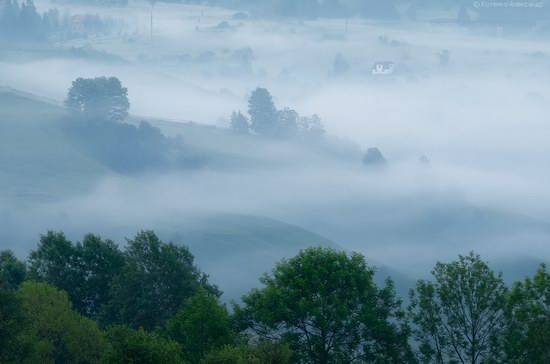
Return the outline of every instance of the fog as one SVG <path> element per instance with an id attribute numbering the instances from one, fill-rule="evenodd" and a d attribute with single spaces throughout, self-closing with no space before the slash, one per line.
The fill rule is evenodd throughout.
<path id="1" fill-rule="evenodd" d="M 0 43 L 0 84 L 47 99 L 60 106 L 73 80 L 79 77 L 116 76 L 129 91 L 131 123 L 146 119 L 168 136 L 182 135 L 185 143 L 207 151 L 212 161 L 207 168 L 130 175 L 106 172 L 90 182 L 84 192 L 56 193 L 15 187 L 2 195 L 0 247 L 14 249 L 22 258 L 35 246 L 39 235 L 50 229 L 63 230 L 76 242 L 87 232 L 96 232 L 122 243 L 141 229 L 157 229 L 162 237 L 190 245 L 200 266 L 233 299 L 249 289 L 261 272 L 269 271 L 276 260 L 295 253 L 301 246 L 243 248 L 230 257 L 211 252 L 200 237 L 219 226 L 212 216 L 243 216 L 243 223 L 231 225 L 233 230 L 251 223 L 245 216 L 272 219 L 317 233 L 339 248 L 361 252 L 373 263 L 412 280 L 426 276 L 437 260 L 450 260 L 473 249 L 514 280 L 534 271 L 538 262 L 550 261 L 550 169 L 550 125 L 550 51 L 548 34 L 525 28 L 490 25 L 468 27 L 434 22 L 380 22 L 358 18 L 310 20 L 266 19 L 233 19 L 234 10 L 204 6 L 158 3 L 154 5 L 152 44 L 149 25 L 151 5 L 145 2 L 132 2 L 125 8 L 88 7 L 36 1 L 39 12 L 58 6 L 60 12 L 100 14 L 120 21 L 110 34 L 29 46 Z M 232 110 L 246 111 L 249 93 L 258 86 L 269 89 L 278 108 L 289 106 L 302 115 L 319 114 L 328 134 L 326 146 L 311 146 L 259 137 L 200 137 L 176 126 L 211 125 L 225 133 Z M 379 147 L 389 163 L 386 169 L 374 171 L 360 162 L 367 147 Z M 376 61 L 395 61 L 397 71 L 389 77 L 372 77 L 371 68 Z M 334 73 L 334 59 L 340 52 L 350 68 L 339 76 Z M 449 63 L 442 62 L 437 52 L 450 51 Z M 241 50 L 249 48 L 253 53 L 243 58 Z M 427 156 L 429 163 L 419 163 L 419 156 Z M 272 236 L 272 241 L 285 241 L 283 236 Z M 6 162 L 2 176 L 11 174 Z"/>

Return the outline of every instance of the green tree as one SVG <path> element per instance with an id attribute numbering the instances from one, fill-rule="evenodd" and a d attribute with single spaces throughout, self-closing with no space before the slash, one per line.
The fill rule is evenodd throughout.
<path id="1" fill-rule="evenodd" d="M 386 288 L 378 289 L 373 280 L 374 270 L 367 265 L 363 256 L 357 253 L 350 254 L 322 248 L 310 248 L 300 252 L 296 257 L 278 263 L 270 276 L 266 274 L 260 280 L 264 287 L 253 290 L 243 298 L 244 308 L 236 307 L 236 314 L 239 320 L 261 338 L 269 340 L 277 339 L 289 342 L 293 350 L 304 363 L 350 363 L 406 362 L 413 361 L 412 352 L 407 342 L 408 332 L 403 320 L 404 314 L 400 308 L 400 301 L 396 298 L 391 280 Z"/>
<path id="2" fill-rule="evenodd" d="M 260 360 L 248 346 L 240 345 L 242 346 L 226 346 L 220 349 L 212 351 L 205 356 L 200 362 L 200 364 L 266 364 Z"/>
<path id="3" fill-rule="evenodd" d="M 254 349 L 255 356 L 259 359 L 260 363 L 265 364 L 287 364 L 291 363 L 292 357 L 292 352 L 288 344 L 284 342 L 270 341 L 265 340 L 258 342 Z"/>
<path id="4" fill-rule="evenodd" d="M 550 274 L 547 270 L 545 265 L 541 264 L 533 278 L 528 278 L 523 282 L 518 282 L 513 286 L 508 303 L 507 314 L 509 321 L 509 329 L 506 338 L 506 350 L 509 363 L 536 364 L 550 364 Z"/>
<path id="5" fill-rule="evenodd" d="M 432 273 L 434 282 L 420 280 L 415 289 L 411 290 L 409 311 L 411 320 L 414 325 L 413 334 L 420 345 L 419 351 L 422 363 L 463 363 L 476 364 L 501 362 L 503 350 L 502 344 L 505 325 L 504 306 L 506 301 L 507 293 L 501 274 L 496 274 L 474 252 L 466 256 L 459 256 L 459 260 L 451 263 L 437 263 Z"/>
<path id="6" fill-rule="evenodd" d="M 20 363 L 27 359 L 29 348 L 21 339 L 21 334 L 25 328 L 26 322 L 20 299 L 13 288 L 6 284 L 1 275 L 0 278 L 0 363 Z"/>
<path id="7" fill-rule="evenodd" d="M 267 89 L 263 88 L 256 88 L 251 94 L 248 101 L 248 110 L 251 120 L 251 129 L 255 132 L 261 135 L 271 136 L 275 134 L 278 128 L 277 123 L 277 111 L 271 95 Z"/>
<path id="8" fill-rule="evenodd" d="M 25 263 L 17 259 L 17 258 L 11 250 L 4 250 L 0 252 L 0 279 L 3 278 L 4 284 L 6 287 L 14 289 L 18 287 L 25 280 L 27 272 Z"/>
<path id="9" fill-rule="evenodd" d="M 209 284 L 206 276 L 193 263 L 194 258 L 187 247 L 161 241 L 153 231 L 140 231 L 133 240 L 127 240 L 127 247 L 125 253 L 125 265 L 119 275 L 114 279 L 110 292 L 110 299 L 102 315 L 102 322 L 106 324 L 115 323 L 125 324 L 135 329 L 143 326 L 147 331 L 163 324 L 167 319 L 175 314 L 186 299 L 194 295 L 199 287 L 203 287 L 214 294 L 219 294 L 217 288 Z"/>
<path id="10" fill-rule="evenodd" d="M 239 111 L 237 112 L 234 111 L 231 115 L 230 124 L 231 129 L 237 133 L 248 134 L 249 130 L 249 122 L 247 117 Z"/>
<path id="11" fill-rule="evenodd" d="M 67 292 L 72 296 L 70 292 L 75 292 L 75 288 L 81 283 L 75 273 L 75 268 L 77 265 L 77 261 L 74 247 L 71 241 L 67 239 L 64 233 L 50 230 L 45 234 L 41 236 L 36 250 L 32 251 L 29 256 L 29 277 L 34 280 L 46 282 L 58 288 Z"/>
<path id="12" fill-rule="evenodd" d="M 181 345 L 184 356 L 190 363 L 197 363 L 203 358 L 206 353 L 234 343 L 236 338 L 235 332 L 231 329 L 229 315 L 225 306 L 220 304 L 216 296 L 201 288 L 193 297 L 188 298 L 182 308 L 171 318 L 166 322 L 166 332 L 170 338 L 176 341 Z"/>
<path id="13" fill-rule="evenodd" d="M 107 328 L 107 336 L 110 346 L 104 355 L 102 363 L 107 364 L 154 364 L 163 363 L 184 364 L 185 362 L 181 356 L 181 350 L 179 345 L 174 341 L 162 337 L 155 333 L 148 333 L 142 328 L 135 331 L 125 326 L 119 325 Z"/>
<path id="14" fill-rule="evenodd" d="M 124 264 L 124 256 L 112 240 L 102 240 L 100 236 L 91 234 L 85 234 L 82 243 L 72 244 L 62 232 L 47 231 L 48 233 L 41 236 L 37 249 L 30 254 L 30 274 L 33 279 L 46 282 L 67 292 L 76 309 L 82 314 L 93 318 L 97 318 L 101 308 L 109 300 L 109 293 L 113 278 L 120 272 Z"/>
<path id="15" fill-rule="evenodd" d="M 115 77 L 98 77 L 91 79 L 77 78 L 69 89 L 64 102 L 67 109 L 74 116 L 87 121 L 121 121 L 127 117 L 130 105 L 127 94 L 127 88 L 123 87 L 119 79 Z"/>
<path id="16" fill-rule="evenodd" d="M 124 264 L 124 256 L 115 243 L 108 239 L 103 241 L 99 235 L 90 234 L 86 234 L 83 239 L 82 243 L 77 243 L 75 247 L 75 251 L 77 262 L 75 273 L 79 283 L 77 289 L 74 290 L 74 299 L 75 305 L 78 311 L 90 317 L 97 318 L 103 305 L 107 303 L 109 299 L 109 293 L 114 277 L 120 273 Z"/>
<path id="17" fill-rule="evenodd" d="M 102 355 L 108 346 L 102 333 L 95 322 L 78 314 L 74 311 L 66 293 L 59 290 L 45 283 L 24 282 L 19 289 L 24 314 L 28 324 L 23 334 L 24 339 L 32 345 L 32 354 L 31 363 L 99 363 Z"/>

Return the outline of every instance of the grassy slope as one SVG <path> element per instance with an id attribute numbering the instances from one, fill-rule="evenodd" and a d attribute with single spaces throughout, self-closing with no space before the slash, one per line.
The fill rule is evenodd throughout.
<path id="1" fill-rule="evenodd" d="M 68 137 L 63 128 L 63 109 L 54 103 L 7 88 L 0 89 L 0 198 L 7 199 L 5 206 L 19 205 L 23 209 L 45 203 L 73 197 L 91 190 L 100 178 L 114 173 L 81 151 Z M 328 239 L 297 226 L 266 218 L 224 213 L 201 213 L 171 217 L 152 227 L 165 239 L 188 245 L 204 271 L 211 273 L 213 280 L 227 292 L 227 299 L 236 298 L 257 281 L 260 274 L 270 269 L 277 260 L 290 256 L 309 245 L 337 246 Z M 185 133 L 191 144 L 197 147 L 205 146 L 208 153 L 222 158 L 227 155 L 222 144 L 232 138 L 240 138 L 222 129 L 193 125 L 172 125 L 172 129 Z M 108 222 L 102 222 L 103 226 L 97 226 L 95 231 L 122 242 L 124 236 L 131 236 L 144 226 L 109 226 Z M 87 232 L 69 224 L 63 229 L 77 237 Z M 14 248 L 19 251 L 16 246 L 6 245 L 6 241 L 23 244 L 16 239 L 3 239 L 0 234 L 0 248 Z M 247 140 L 258 146 L 262 141 Z M 23 234 L 22 240 L 34 239 Z M 53 226 L 60 226 L 57 220 Z M 29 233 L 35 229 L 31 225 Z M 236 152 L 235 159 L 241 155 Z"/>
<path id="2" fill-rule="evenodd" d="M 322 246 L 342 249 L 326 238 L 297 226 L 266 218 L 255 216 L 216 213 L 208 215 L 196 216 L 190 219 L 182 219 L 177 223 L 170 223 L 171 227 L 158 231 L 165 239 L 188 245 L 195 256 L 198 265 L 210 275 L 212 282 L 217 284 L 224 290 L 224 301 L 237 300 L 251 287 L 258 286 L 258 278 L 264 273 L 270 271 L 279 259 L 293 257 L 300 249 L 304 249 L 310 246 Z"/>
<path id="3" fill-rule="evenodd" d="M 78 151 L 63 131 L 62 122 L 63 109 L 57 105 L 8 89 L 0 89 L 0 182 L 1 196 L 22 200 L 45 201 L 68 197 L 87 191 L 103 176 L 110 174 L 109 170 L 91 158 Z"/>

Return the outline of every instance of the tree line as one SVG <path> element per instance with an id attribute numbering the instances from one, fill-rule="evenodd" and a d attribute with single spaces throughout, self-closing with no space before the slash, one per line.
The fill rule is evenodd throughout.
<path id="1" fill-rule="evenodd" d="M 239 110 L 232 113 L 230 119 L 230 126 L 232 130 L 238 133 L 246 134 L 252 131 L 259 135 L 269 137 L 293 139 L 300 139 L 306 142 L 319 141 L 323 139 L 326 133 L 322 122 L 319 116 L 315 114 L 308 117 L 300 116 L 297 111 L 286 107 L 282 109 L 277 109 L 272 96 L 267 89 L 259 87 L 252 91 L 248 99 L 248 117 Z"/>
<path id="2" fill-rule="evenodd" d="M 362 255 L 318 247 L 302 250 L 294 257 L 282 260 L 260 278 L 259 288 L 253 289 L 229 309 L 220 302 L 221 291 L 194 263 L 194 257 L 187 247 L 163 241 L 152 231 L 142 231 L 127 241 L 123 249 L 112 241 L 93 234 L 86 234 L 80 242 L 73 243 L 61 232 L 49 231 L 40 237 L 37 248 L 30 253 L 26 261 L 21 261 L 9 250 L 0 251 L 0 363 L 199 363 L 204 364 L 327 363 L 550 363 L 550 274 L 544 265 L 540 265 L 535 275 L 508 287 L 501 276 L 477 255 L 472 252 L 448 263 L 437 262 L 430 280 L 420 280 L 410 292 L 408 305 L 396 294 L 391 277 L 381 287 L 374 282 L 375 268 L 371 267 Z"/>
<path id="3" fill-rule="evenodd" d="M 86 37 L 89 35 L 101 33 L 106 34 L 110 33 L 116 22 L 109 18 L 105 19 L 96 14 L 73 14 L 66 12 L 62 15 L 55 7 L 41 14 L 37 10 L 34 4 L 33 0 L 22 0 L 19 4 L 18 0 L 2 0 L 0 3 L 0 40 L 28 42 L 44 42 L 53 39 L 58 40 L 62 40 Z"/>
<path id="4" fill-rule="evenodd" d="M 121 173 L 137 174 L 145 172 L 167 170 L 173 168 L 195 168 L 204 166 L 209 162 L 206 155 L 186 144 L 183 137 L 165 137 L 160 129 L 143 120 L 137 126 L 123 122 L 129 115 L 130 103 L 127 89 L 117 77 L 103 77 L 78 78 L 73 81 L 64 101 L 69 118 L 67 129 L 85 150 L 107 166 Z M 280 109 L 276 107 L 273 97 L 267 89 L 259 87 L 252 91 L 248 99 L 248 107 L 246 116 L 241 110 L 233 112 L 230 117 L 230 129 L 237 134 L 252 134 L 273 139 L 285 140 L 318 146 L 326 142 L 326 130 L 320 117 L 316 114 L 309 116 L 301 116 L 297 111 L 287 107 Z M 363 164 L 368 166 L 383 167 L 388 163 L 378 148 L 369 148 L 364 155 Z"/>
<path id="5" fill-rule="evenodd" d="M 514 6 L 509 2 L 508 6 L 481 6 L 476 1 L 453 0 L 298 0 L 179 0 L 178 2 L 189 4 L 204 4 L 248 11 L 253 17 L 272 18 L 287 18 L 306 19 L 360 17 L 376 20 L 390 21 L 401 20 L 417 21 L 417 13 L 425 11 L 440 10 L 454 12 L 458 23 L 467 23 L 473 21 L 481 23 L 514 24 L 525 24 L 532 25 L 538 21 L 550 20 L 550 12 L 548 8 L 548 0 L 535 1 Z"/>

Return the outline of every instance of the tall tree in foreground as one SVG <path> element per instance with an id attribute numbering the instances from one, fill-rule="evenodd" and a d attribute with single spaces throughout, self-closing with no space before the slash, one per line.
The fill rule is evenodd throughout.
<path id="1" fill-rule="evenodd" d="M 186 299 L 194 295 L 200 286 L 215 295 L 219 294 L 217 288 L 209 284 L 207 278 L 194 264 L 194 258 L 187 247 L 161 241 L 153 231 L 142 231 L 133 239 L 127 241 L 127 248 L 125 252 L 125 265 L 119 275 L 114 279 L 110 292 L 110 299 L 102 315 L 102 320 L 104 324 L 116 323 L 125 324 L 134 329 L 141 327 L 147 330 L 151 330 L 163 324 L 170 317 L 174 315 L 183 304 Z"/>
<path id="2" fill-rule="evenodd" d="M 113 279 L 120 271 L 124 263 L 124 257 L 116 244 L 110 240 L 102 240 L 100 236 L 86 233 L 82 242 L 75 245 L 64 236 L 63 232 L 48 231 L 46 235 L 41 235 L 37 249 L 31 252 L 29 259 L 30 267 L 30 277 L 36 280 L 46 282 L 58 288 L 67 292 L 76 310 L 88 317 L 97 318 L 101 307 L 107 303 L 110 289 Z"/>
<path id="3" fill-rule="evenodd" d="M 32 345 L 32 363 L 99 363 L 104 352 L 108 346 L 106 340 L 95 322 L 87 318 L 81 316 L 74 310 L 66 294 L 47 284 L 42 283 L 24 282 L 19 290 L 25 318 L 28 324 L 23 334 L 26 341 Z"/>
<path id="4" fill-rule="evenodd" d="M 130 364 L 128 363 L 151 364 L 167 363 L 174 364 L 188 364 L 182 359 L 180 346 L 174 341 L 164 338 L 157 334 L 147 332 L 141 328 L 135 331 L 125 326 L 120 325 L 112 326 L 107 329 L 107 336 L 110 346 L 104 355 L 102 363 L 107 364 Z"/>
<path id="5" fill-rule="evenodd" d="M 507 311 L 510 322 L 506 343 L 506 350 L 509 362 L 525 364 L 550 364 L 550 274 L 543 263 L 532 278 L 528 278 L 523 282 L 517 282 L 512 288 Z"/>
<path id="6" fill-rule="evenodd" d="M 439 364 L 450 363 L 478 364 L 503 362 L 503 342 L 505 326 L 505 318 L 504 311 L 507 293 L 501 274 L 496 274 L 474 252 L 466 256 L 459 256 L 459 260 L 451 263 L 438 262 L 432 272 L 434 282 L 420 280 L 410 295 L 411 302 L 409 310 L 411 320 L 414 325 L 413 333 L 419 344 L 419 354 L 422 362 Z"/>
<path id="7" fill-rule="evenodd" d="M 21 298 L 13 288 L 7 285 L 0 274 L 0 363 L 19 363 L 24 361 L 27 357 L 30 347 L 21 340 L 21 334 L 27 325 L 21 303 Z"/>
<path id="8" fill-rule="evenodd" d="M 400 363 L 415 362 L 407 341 L 408 335 L 407 327 L 402 321 L 404 314 L 401 309 L 390 280 L 385 288 L 379 289 L 373 281 L 374 270 L 367 265 L 363 256 L 356 253 L 349 254 L 322 248 L 308 248 L 292 259 L 280 261 L 270 275 L 265 275 L 260 280 L 264 287 L 253 290 L 243 298 L 244 308 L 236 307 L 236 316 L 262 339 L 289 342 L 292 349 L 299 357 L 299 363 L 380 363 L 385 362 Z"/>
<path id="9" fill-rule="evenodd" d="M 64 101 L 66 107 L 72 115 L 87 122 L 94 121 L 121 121 L 127 117 L 130 105 L 127 94 L 128 92 L 127 88 L 123 87 L 119 79 L 115 77 L 98 77 L 96 78 L 77 78 L 72 84 Z"/>
<path id="10" fill-rule="evenodd" d="M 197 363 L 208 353 L 214 350 L 219 349 L 227 345 L 234 344 L 237 336 L 230 326 L 229 314 L 225 306 L 220 304 L 216 296 L 201 288 L 196 295 L 188 299 L 180 310 L 171 318 L 167 321 L 166 328 L 166 332 L 170 338 L 178 342 L 181 346 L 184 357 L 192 363 Z"/>
<path id="11" fill-rule="evenodd" d="M 103 240 L 100 236 L 89 233 L 85 235 L 82 241 L 77 243 L 74 248 L 77 262 L 75 269 L 76 276 L 79 282 L 78 289 L 73 292 L 74 299 L 74 303 L 78 311 L 87 316 L 96 319 L 104 305 L 108 302 L 111 287 L 113 282 L 113 278 L 120 273 L 125 261 L 123 254 L 115 243 L 109 239 Z"/>
<path id="12" fill-rule="evenodd" d="M 18 288 L 21 283 L 25 280 L 27 274 L 26 265 L 21 261 L 17 259 L 17 258 L 11 250 L 4 250 L 0 252 L 0 279 L 3 279 L 4 285 L 9 288 L 14 289 Z"/>

